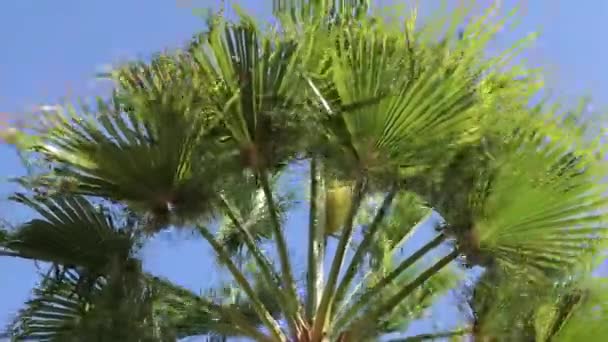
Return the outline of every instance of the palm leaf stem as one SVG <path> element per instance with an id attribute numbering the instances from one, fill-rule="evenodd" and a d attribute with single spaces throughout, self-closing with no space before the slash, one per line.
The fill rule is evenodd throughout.
<path id="1" fill-rule="evenodd" d="M 385 288 L 389 285 L 411 266 L 430 251 L 439 245 L 445 240 L 446 236 L 445 234 L 440 234 L 416 251 L 410 256 L 404 260 L 392 271 L 366 292 L 351 306 L 344 312 L 340 312 L 340 317 L 336 322 L 336 326 L 341 326 L 346 323 L 349 317 L 354 317 L 361 310 L 370 303 L 371 300 Z"/>
<path id="2" fill-rule="evenodd" d="M 237 217 L 235 212 L 227 201 L 223 196 L 220 196 L 220 202 L 226 213 L 232 222 L 237 228 L 239 232 L 243 235 L 245 243 L 261 270 L 266 283 L 272 287 L 273 292 L 277 294 L 277 298 L 282 307 L 288 304 L 284 295 L 284 291 L 281 291 L 280 285 L 280 278 L 271 265 L 270 261 L 264 255 L 260 249 L 256 244 L 254 239 L 250 232 L 244 227 Z M 296 317 L 287 317 L 287 322 L 292 332 L 296 332 Z"/>
<path id="3" fill-rule="evenodd" d="M 298 310 L 297 303 L 298 300 L 296 286 L 291 267 L 289 258 L 288 249 L 285 237 L 282 230 L 277 207 L 273 197 L 272 190 L 269 182 L 268 175 L 265 171 L 261 171 L 259 177 L 266 199 L 266 201 L 270 216 L 274 235 L 277 247 L 283 280 L 284 291 L 287 298 L 291 305 L 285 308 L 288 315 L 295 315 Z"/>
<path id="4" fill-rule="evenodd" d="M 363 326 L 363 322 L 374 322 L 381 317 L 392 312 L 393 309 L 401 303 L 403 299 L 410 295 L 415 290 L 443 268 L 458 257 L 459 251 L 455 249 L 454 250 L 434 264 L 405 286 L 398 292 L 387 300 L 384 304 L 380 305 L 374 309 L 364 314 L 358 319 L 352 322 L 349 326 L 352 327 L 358 327 Z M 346 331 L 350 331 L 350 329 L 346 329 Z"/>
<path id="5" fill-rule="evenodd" d="M 352 281 L 356 274 L 360 264 L 364 259 L 366 253 L 382 223 L 398 191 L 396 184 L 387 194 L 384 199 L 370 226 L 365 231 L 363 240 L 358 246 L 353 256 L 344 276 L 341 281 L 336 292 L 332 308 L 332 315 L 335 314 L 337 307 L 342 301 L 349 288 Z"/>
<path id="6" fill-rule="evenodd" d="M 198 227 L 201 234 L 210 244 L 216 253 L 221 262 L 225 264 L 228 269 L 233 276 L 235 280 L 248 296 L 256 313 L 264 324 L 270 331 L 274 338 L 279 341 L 285 341 L 287 340 L 278 323 L 272 316 L 255 292 L 245 276 L 234 263 L 225 249 L 220 245 L 212 234 L 204 227 Z"/>

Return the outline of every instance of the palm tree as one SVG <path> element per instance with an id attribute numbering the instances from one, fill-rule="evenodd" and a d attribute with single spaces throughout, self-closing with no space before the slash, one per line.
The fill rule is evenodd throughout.
<path id="1" fill-rule="evenodd" d="M 606 232 L 604 174 L 600 145 L 583 132 L 575 113 L 569 121 L 544 104 L 529 109 L 528 103 L 540 86 L 535 72 L 507 63 L 517 48 L 492 59 L 483 54 L 502 22 L 492 24 L 494 7 L 462 28 L 464 9 L 415 29 L 415 10 L 402 26 L 379 15 L 367 1 L 275 1 L 276 25 L 262 30 L 249 15 L 239 10 L 236 22 L 229 22 L 219 13 L 208 18 L 208 31 L 198 35 L 182 52 L 124 66 L 107 75 L 117 82 L 113 96 L 90 106 L 67 106 L 45 115 L 27 131 L 11 132 L 9 141 L 42 165 L 34 174 L 16 180 L 25 188 L 12 199 L 35 210 L 40 217 L 0 235 L 0 255 L 46 261 L 51 268 L 8 330 L 14 339 L 167 341 L 203 334 L 214 340 L 237 336 L 262 341 L 366 341 L 404 330 L 449 290 L 458 288 L 464 270 L 477 265 L 487 270 L 473 298 L 476 315 L 505 313 L 504 323 L 522 323 L 520 308 L 481 309 L 493 293 L 482 288 L 498 289 L 508 299 L 514 278 L 528 291 L 549 288 L 543 305 L 554 305 L 542 312 L 540 302 L 525 313 L 543 322 L 533 333 L 567 338 L 586 331 L 574 322 L 568 331 L 560 310 L 572 311 L 563 293 L 575 296 L 582 283 L 560 288 L 585 265 L 602 250 Z M 230 273 L 233 281 L 198 295 L 144 271 L 137 253 L 147 238 L 170 227 L 194 230 L 210 245 L 221 267 Z M 295 172 L 307 189 L 308 235 L 307 258 L 302 278 L 286 240 L 286 217 L 298 205 L 282 188 L 281 178 Z M 466 334 L 467 328 L 406 338 L 420 340 Z M 413 251 L 403 247 L 419 231 L 432 237 Z M 486 328 L 482 337 L 477 326 L 472 331 L 479 338 L 500 338 L 501 327 Z"/>

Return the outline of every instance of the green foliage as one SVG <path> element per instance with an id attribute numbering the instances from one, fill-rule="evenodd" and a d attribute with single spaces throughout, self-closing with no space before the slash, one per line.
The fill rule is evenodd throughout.
<path id="1" fill-rule="evenodd" d="M 589 277 L 589 263 L 604 250 L 606 234 L 606 172 L 602 146 L 580 111 L 563 113 L 542 103 L 530 109 L 530 101 L 542 85 L 537 71 L 513 63 L 513 57 L 530 39 L 524 39 L 497 56 L 487 57 L 484 50 L 507 18 L 494 18 L 494 7 L 464 24 L 468 12 L 463 8 L 416 28 L 417 11 L 401 17 L 402 25 L 383 17 L 368 1 L 275 1 L 276 25 L 262 30 L 248 14 L 238 8 L 236 21 L 228 21 L 220 12 L 209 16 L 207 30 L 197 35 L 183 52 L 157 55 L 149 62 L 129 63 L 106 75 L 117 84 L 112 96 L 93 105 L 67 106 L 39 117 L 29 128 L 11 135 L 10 141 L 34 168 L 16 181 L 24 188 L 11 199 L 34 210 L 40 216 L 12 230 L 0 230 L 0 255 L 45 261 L 52 267 L 9 329 L 14 339 L 168 341 L 199 334 L 220 338 L 241 336 L 259 341 L 360 341 L 404 330 L 450 291 L 461 287 L 459 266 L 482 266 L 485 272 L 466 296 L 474 316 L 471 333 L 477 339 L 563 341 L 601 336 L 606 321 L 603 282 Z M 219 286 L 210 286 L 200 295 L 142 271 L 138 251 L 151 235 L 171 226 L 190 230 L 204 239 L 233 279 Z M 308 209 L 308 243 L 287 246 L 287 216 Z M 293 174 L 310 189 L 306 205 L 300 206 L 280 180 Z M 292 251 L 307 245 L 306 275 Z M 412 251 L 406 246 L 417 233 L 433 237 Z M 413 340 L 463 334 L 459 331 L 417 336 Z"/>
<path id="2" fill-rule="evenodd" d="M 118 230 L 102 211 L 98 210 L 84 198 L 79 196 L 58 196 L 33 199 L 21 194 L 16 194 L 13 199 L 35 210 L 42 218 L 29 221 L 14 231 L 9 233 L 3 242 L 3 247 L 15 252 L 21 257 L 76 267 L 83 267 L 90 272 L 104 274 L 113 263 L 120 263 L 129 258 L 133 241 L 127 232 Z"/>
<path id="3" fill-rule="evenodd" d="M 271 222 L 270 214 L 266 205 L 264 194 L 257 184 L 255 177 L 249 176 L 234 178 L 224 183 L 222 197 L 224 208 L 230 208 L 231 214 L 225 214 L 220 221 L 221 225 L 218 232 L 218 239 L 229 250 L 234 253 L 242 249 L 245 244 L 243 233 L 238 226 L 240 226 L 252 234 L 258 243 L 267 241 L 272 237 Z M 278 203 L 279 213 L 282 219 L 293 205 L 288 195 L 279 195 L 275 193 Z M 229 216 L 234 215 L 234 219 Z"/>

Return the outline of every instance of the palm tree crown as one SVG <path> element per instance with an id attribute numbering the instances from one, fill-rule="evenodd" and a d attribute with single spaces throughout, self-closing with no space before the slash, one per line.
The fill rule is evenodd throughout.
<path id="1" fill-rule="evenodd" d="M 486 47 L 507 18 L 495 20 L 496 7 L 462 25 L 468 12 L 464 7 L 416 27 L 417 11 L 411 10 L 405 19 L 388 18 L 368 1 L 275 0 L 275 24 L 261 29 L 251 16 L 237 8 L 237 19 L 229 21 L 220 12 L 209 16 L 206 31 L 196 36 L 183 51 L 156 56 L 152 61 L 127 64 L 106 75 L 117 83 L 113 95 L 88 106 L 64 106 L 42 116 L 25 131 L 4 130 L 3 137 L 40 166 L 31 174 L 16 180 L 24 188 L 11 199 L 33 209 L 40 216 L 14 229 L 0 231 L 0 255 L 45 261 L 50 269 L 7 331 L 12 338 L 48 341 L 80 340 L 168 341 L 204 334 L 214 341 L 236 336 L 261 341 L 373 341 L 404 330 L 449 290 L 463 289 L 463 302 L 468 303 L 472 325 L 456 331 L 422 335 L 404 340 L 420 340 L 469 334 L 479 340 L 567 340 L 590 336 L 589 324 L 606 337 L 604 283 L 589 275 L 604 245 L 606 204 L 603 153 L 581 110 L 565 114 L 544 104 L 529 105 L 542 86 L 538 73 L 512 61 L 528 38 L 497 56 L 486 56 Z M 137 253 L 147 238 L 172 226 L 192 230 L 205 240 L 232 281 L 199 295 L 144 271 Z M 308 241 L 295 247 L 305 249 L 306 261 L 295 260 L 286 236 L 294 229 L 284 223 L 298 203 L 295 197 L 305 199 Z M 281 179 L 295 173 L 306 194 L 288 194 Z M 472 267 L 484 269 L 472 288 L 460 284 Z M 431 237 L 417 248 L 403 248 L 419 230 Z"/>

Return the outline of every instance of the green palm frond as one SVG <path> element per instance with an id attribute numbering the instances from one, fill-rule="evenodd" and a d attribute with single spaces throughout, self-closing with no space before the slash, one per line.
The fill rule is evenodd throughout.
<path id="1" fill-rule="evenodd" d="M 37 148 L 44 156 L 57 164 L 51 179 L 59 177 L 59 190 L 123 201 L 144 212 L 153 215 L 161 225 L 166 224 L 171 215 L 182 218 L 203 212 L 213 189 L 215 167 L 208 167 L 212 163 L 218 163 L 222 158 L 210 158 L 213 142 L 205 143 L 203 137 L 205 125 L 193 111 L 165 106 L 161 97 L 156 105 L 146 100 L 131 113 L 123 113 L 118 106 L 113 108 L 103 102 L 99 102 L 96 114 L 86 110 L 81 114 L 70 108 L 53 116 L 42 144 Z"/>
<path id="2" fill-rule="evenodd" d="M 165 280 L 154 277 L 150 277 L 149 281 L 157 292 L 157 298 L 154 305 L 154 315 L 166 325 L 175 335 L 178 338 L 190 336 L 207 334 L 213 331 L 213 324 L 218 320 L 206 305 L 202 305 L 202 301 L 199 296 L 191 292 Z"/>
<path id="3" fill-rule="evenodd" d="M 574 267 L 598 247 L 598 243 L 604 241 L 607 228 L 604 221 L 606 205 L 606 188 L 602 179 L 605 173 L 604 162 L 598 160 L 584 150 L 584 145 L 574 142 L 563 136 L 558 138 L 540 133 L 532 135 L 523 133 L 514 136 L 512 141 L 503 146 L 504 150 L 496 152 L 493 164 L 495 171 L 481 176 L 477 193 L 483 196 L 473 196 L 470 201 L 473 212 L 473 231 L 468 243 L 478 244 L 480 252 L 492 256 L 505 267 L 521 271 L 523 266 L 529 272 L 540 272 L 546 276 Z"/>
<path id="4" fill-rule="evenodd" d="M 380 228 L 376 243 L 380 245 L 386 245 L 378 250 L 382 250 L 386 248 L 393 250 L 400 247 L 407 238 L 411 236 L 412 230 L 418 224 L 428 218 L 431 213 L 431 208 L 427 207 L 417 195 L 411 192 L 403 191 L 396 196 L 393 206 Z M 371 257 L 373 258 L 373 252 Z"/>
<path id="5" fill-rule="evenodd" d="M 584 256 L 593 252 L 605 237 L 604 210 L 606 205 L 605 172 L 605 163 L 596 157 L 600 151 L 596 142 L 575 131 L 575 127 L 561 121 L 552 112 L 545 114 L 540 111 L 524 112 L 520 109 L 512 118 L 497 118 L 486 129 L 481 142 L 466 145 L 442 168 L 428 175 L 410 178 L 407 182 L 410 187 L 438 211 L 446 221 L 449 233 L 458 236 L 460 250 L 467 255 L 469 264 L 491 265 L 495 260 L 516 272 L 523 266 L 534 278 L 540 274 L 550 275 L 576 265 Z"/>
<path id="6" fill-rule="evenodd" d="M 34 290 L 33 297 L 19 313 L 9 328 L 11 337 L 17 340 L 60 341 L 73 341 L 94 339 L 99 336 L 121 340 L 146 341 L 168 341 L 168 335 L 157 326 L 155 327 L 150 311 L 152 293 L 143 287 L 136 272 L 132 274 L 126 269 L 112 272 L 112 277 L 89 278 L 87 282 L 80 273 L 66 268 L 59 278 L 49 277 L 45 278 L 39 287 Z"/>
<path id="7" fill-rule="evenodd" d="M 539 330 L 545 333 L 542 337 L 541 341 L 568 341 L 603 340 L 608 337 L 608 329 L 605 324 L 608 319 L 608 309 L 607 284 L 605 279 L 595 278 L 568 287 L 561 292 L 551 307 L 546 308 L 549 314 L 550 320 L 546 321 L 540 320 L 541 326 L 543 325 L 549 329 Z"/>
<path id="8" fill-rule="evenodd" d="M 478 336 L 505 339 L 534 339 L 538 341 L 567 341 L 588 338 L 592 340 L 599 339 L 607 332 L 602 327 L 607 318 L 605 289 L 607 284 L 600 278 L 583 278 L 570 276 L 561 281 L 540 283 L 531 281 L 524 276 L 518 276 L 495 269 L 486 272 L 475 286 L 470 305 L 474 315 L 474 333 Z"/>
<path id="9" fill-rule="evenodd" d="M 364 23 L 335 32 L 329 39 L 335 40 L 335 46 L 328 48 L 331 55 L 331 68 L 327 79 L 314 86 L 326 103 L 329 119 L 325 125 L 329 130 L 329 141 L 339 145 L 341 150 L 331 157 L 350 169 L 353 162 L 369 169 L 392 167 L 415 169 L 419 171 L 433 161 L 439 147 L 443 159 L 454 148 L 463 142 L 476 138 L 482 114 L 476 107 L 483 97 L 474 92 L 479 81 L 476 75 L 490 67 L 468 55 L 480 47 L 471 41 L 458 42 L 456 50 L 448 44 L 429 43 L 422 40 L 416 42 L 413 31 L 414 17 L 409 19 L 404 39 L 402 34 L 383 29 L 381 25 Z M 371 101 L 364 105 L 354 105 L 362 101 Z M 345 107 L 349 110 L 338 110 Z"/>
<path id="10" fill-rule="evenodd" d="M 105 76 L 118 83 L 114 95 L 116 101 L 125 112 L 140 118 L 154 118 L 155 112 L 160 110 L 169 112 L 169 115 L 188 115 L 198 123 L 206 123 L 207 134 L 221 140 L 227 134 L 218 123 L 220 118 L 213 115 L 213 107 L 209 100 L 215 88 L 203 82 L 196 71 L 196 65 L 192 55 L 180 52 L 170 54 L 156 54 L 149 63 L 139 62 L 133 62 L 118 68 Z"/>
<path id="11" fill-rule="evenodd" d="M 167 97 L 167 91 L 175 95 L 180 91 L 187 90 L 188 86 L 193 86 L 195 81 L 192 74 L 188 73 L 187 64 L 183 64 L 187 61 L 186 55 L 177 53 L 172 55 L 166 54 L 158 54 L 151 59 L 150 63 L 138 62 L 133 62 L 116 69 L 109 73 L 101 76 L 109 78 L 117 83 L 118 86 L 117 93 L 121 95 L 121 100 L 128 102 L 133 99 L 131 96 L 136 95 L 146 97 L 150 100 L 159 100 L 164 97 Z M 177 104 L 177 97 L 174 104 Z"/>
<path id="12" fill-rule="evenodd" d="M 510 339 L 534 336 L 535 332 L 534 323 L 534 311 L 547 297 L 547 290 L 552 287 L 552 282 L 533 283 L 524 276 L 506 272 L 499 268 L 491 268 L 485 272 L 479 280 L 473 285 L 469 300 L 469 303 L 473 318 L 473 334 L 479 338 L 483 336 L 505 339 Z"/>
<path id="13" fill-rule="evenodd" d="M 237 323 L 232 321 L 221 313 L 216 310 L 218 304 L 212 305 L 214 299 L 209 296 L 200 296 L 163 279 L 149 276 L 147 280 L 155 291 L 154 312 L 155 319 L 159 320 L 166 329 L 174 334 L 176 338 L 181 338 L 198 335 L 211 335 L 238 336 L 242 335 Z M 226 306 L 225 310 L 235 310 L 237 309 Z"/>
<path id="14" fill-rule="evenodd" d="M 32 220 L 9 233 L 3 247 L 15 256 L 53 263 L 52 270 L 34 292 L 34 297 L 19 314 L 12 328 L 17 339 L 66 340 L 70 335 L 76 340 L 98 335 L 123 337 L 130 336 L 146 339 L 142 331 L 155 332 L 147 325 L 150 321 L 147 307 L 150 293 L 140 280 L 141 264 L 130 257 L 135 250 L 135 239 L 127 229 L 118 229 L 106 211 L 96 208 L 83 197 L 66 195 L 31 198 L 18 193 L 13 199 L 33 209 L 42 218 Z M 130 323 L 122 325 L 121 321 Z"/>
<path id="15" fill-rule="evenodd" d="M 484 272 L 465 299 L 474 315 L 471 333 L 475 339 L 563 341 L 603 338 L 606 313 L 605 282 L 585 277 L 606 245 L 607 171 L 599 129 L 585 121 L 581 111 L 563 114 L 543 103 L 530 109 L 530 102 L 542 85 L 539 74 L 512 61 L 527 38 L 496 56 L 485 52 L 508 18 L 495 18 L 496 6 L 477 16 L 467 4 L 440 18 L 428 18 L 422 28 L 416 28 L 417 9 L 404 16 L 400 9 L 373 8 L 370 0 L 275 0 L 273 10 L 276 21 L 261 29 L 250 15 L 235 7 L 236 20 L 230 22 L 222 12 L 209 15 L 206 31 L 196 36 L 183 52 L 155 55 L 150 61 L 127 64 L 105 75 L 115 81 L 116 88 L 109 100 L 98 99 L 94 106 L 66 106 L 36 118 L 38 124 L 18 132 L 11 128 L 0 133 L 27 155 L 28 176 L 16 180 L 35 195 L 16 194 L 12 199 L 34 210 L 38 217 L 14 229 L 0 228 L 0 255 L 50 262 L 51 268 L 10 327 L 9 338 L 48 341 L 114 340 L 119 341 L 171 341 L 199 334 L 213 339 L 244 338 L 264 342 L 378 341 L 409 328 L 461 280 L 460 266 L 469 278 L 481 265 Z M 217 258 L 218 266 L 229 271 L 231 279 L 199 294 L 143 271 L 143 261 L 135 257 L 150 234 L 173 225 L 195 228 Z M 309 174 L 309 202 L 298 208 L 282 177 L 291 171 L 299 183 Z M 307 240 L 288 245 L 286 224 L 303 218 L 308 211 Z M 463 335 L 465 330 L 414 336 L 403 341 Z M 304 245 L 308 263 L 301 268 L 291 255 L 299 255 Z M 415 233 L 425 234 L 427 241 L 417 240 Z M 273 243 L 277 253 L 265 251 Z"/>
<path id="16" fill-rule="evenodd" d="M 366 12 L 370 7 L 370 0 L 355 0 L 335 2 L 331 1 L 301 0 L 273 0 L 273 12 L 281 21 L 282 25 L 286 26 L 290 29 L 297 25 L 308 24 L 317 24 L 321 23 L 331 27 L 331 24 L 341 21 L 353 21 L 365 19 Z"/>
<path id="17" fill-rule="evenodd" d="M 266 205 L 266 199 L 263 191 L 258 185 L 255 177 L 245 175 L 234 178 L 231 182 L 224 182 L 221 188 L 221 199 L 224 203 L 223 207 L 224 211 L 229 208 L 231 212 L 224 215 L 218 234 L 218 240 L 231 251 L 235 252 L 241 249 L 245 245 L 244 236 L 237 224 L 249 232 L 258 243 L 270 239 L 272 236 L 271 221 L 270 214 Z M 293 206 L 288 196 L 282 196 L 275 193 L 275 197 L 277 201 L 277 208 L 282 219 L 285 217 L 285 213 Z M 273 183 L 276 183 L 276 177 Z M 236 217 L 229 217 L 232 215 Z"/>
<path id="18" fill-rule="evenodd" d="M 429 214 L 422 216 L 417 216 L 425 211 L 410 207 L 400 213 L 411 220 L 417 218 L 411 227 L 402 227 L 401 231 L 397 233 L 399 240 L 389 240 L 386 235 L 380 235 L 372 244 L 368 255 L 370 264 L 357 284 L 351 291 L 348 297 L 344 297 L 342 292 L 337 298 L 337 302 L 334 306 L 334 310 L 337 310 L 335 324 L 341 328 L 350 321 L 356 320 L 356 324 L 351 322 L 351 328 L 357 329 L 358 324 L 366 324 L 370 322 L 382 321 L 384 317 L 400 310 L 406 310 L 401 305 L 407 303 L 414 297 L 421 299 L 416 294 L 420 291 L 425 292 L 425 285 L 434 286 L 435 282 L 443 283 L 441 272 L 435 273 L 418 287 L 413 288 L 406 295 L 399 292 L 404 288 L 403 284 L 413 284 L 421 274 L 421 263 L 428 267 L 425 258 L 429 257 L 431 251 L 445 240 L 443 233 L 404 258 L 401 252 L 407 237 L 429 222 Z M 399 206 L 408 203 L 415 204 L 416 202 L 410 193 L 406 193 L 399 196 L 398 203 L 393 210 L 401 211 Z M 383 309 L 386 302 L 394 302 L 397 297 L 401 298 L 396 305 L 388 309 Z M 452 276 L 445 279 L 455 279 L 456 275 L 451 269 L 443 270 Z M 364 319 L 355 316 L 364 317 L 368 313 L 374 312 L 374 319 Z M 348 268 L 348 272 L 354 269 L 359 269 L 361 265 L 355 266 L 351 263 Z M 343 281 L 340 287 L 347 286 Z M 428 229 L 434 230 L 431 224 Z M 337 304 L 341 305 L 339 310 Z M 354 273 L 349 275 L 354 277 Z"/>
<path id="19" fill-rule="evenodd" d="M 381 271 L 388 272 L 393 266 L 394 259 L 403 247 L 403 243 L 407 240 L 420 224 L 426 222 L 431 212 L 414 193 L 401 190 L 398 186 L 394 186 L 388 193 L 370 196 L 368 202 L 364 204 L 357 217 L 357 224 L 363 226 L 363 239 L 359 242 L 341 283 L 338 288 L 333 311 L 341 303 L 357 272 L 363 265 L 364 259 L 369 261 L 367 273 Z M 382 203 L 378 200 L 384 196 Z M 325 210 L 332 209 L 326 206 Z"/>
<path id="20" fill-rule="evenodd" d="M 364 321 L 358 320 L 356 325 L 351 325 L 351 329 L 358 336 L 374 337 L 389 333 L 406 331 L 409 324 L 418 319 L 435 303 L 438 298 L 444 295 L 455 286 L 459 279 L 459 274 L 452 269 L 447 268 L 437 273 L 420 287 L 415 290 L 390 311 L 384 313 L 378 320 L 370 321 Z M 406 284 L 411 282 L 422 269 L 421 265 L 416 265 L 403 273 L 381 292 L 366 306 L 360 309 L 359 315 L 363 315 L 368 311 L 372 311 L 383 304 L 398 292 Z M 385 276 L 387 271 L 378 270 L 365 279 L 365 287 L 358 295 L 364 294 L 366 290 L 373 288 L 375 284 Z M 340 321 L 345 322 L 355 319 L 355 317 L 341 321 L 346 317 L 340 317 Z"/>
<path id="21" fill-rule="evenodd" d="M 257 320 L 246 302 L 217 304 L 212 296 L 199 296 L 167 281 L 149 275 L 123 274 L 114 273 L 114 278 L 99 277 L 90 282 L 83 282 L 83 278 L 76 272 L 69 270 L 62 273 L 60 278 L 46 278 L 40 287 L 34 290 L 34 298 L 26 303 L 25 309 L 21 310 L 10 327 L 9 335 L 18 340 L 58 341 L 88 339 L 99 336 L 138 341 L 171 341 L 176 339 L 195 335 L 226 336 L 257 336 L 255 332 L 251 335 L 251 330 L 243 330 L 243 323 L 254 328 Z"/>
<path id="22" fill-rule="evenodd" d="M 167 280 L 152 276 L 148 276 L 148 282 L 155 291 L 154 311 L 156 319 L 161 321 L 168 331 L 171 331 L 179 338 L 197 335 L 210 334 L 229 336 L 242 336 L 257 337 L 251 334 L 251 328 L 257 329 L 262 323 L 251 304 L 243 292 L 239 288 L 232 285 L 220 286 L 207 290 L 205 294 L 198 295 L 176 285 Z M 258 297 L 273 316 L 280 316 L 281 308 L 278 303 L 276 294 L 267 285 L 259 274 L 254 273 L 252 278 L 256 279 L 254 289 Z"/>
<path id="23" fill-rule="evenodd" d="M 33 199 L 21 194 L 15 194 L 12 199 L 33 209 L 42 218 L 31 220 L 7 235 L 3 247 L 14 252 L 19 256 L 26 258 L 68 265 L 84 267 L 93 272 L 104 272 L 115 260 L 124 260 L 129 257 L 134 242 L 127 232 L 118 230 L 102 211 L 96 208 L 84 198 L 79 196 L 56 196 Z"/>
<path id="24" fill-rule="evenodd" d="M 252 259 L 245 267 L 247 270 L 248 277 L 252 279 L 252 286 L 257 296 L 267 309 L 272 316 L 279 319 L 281 315 L 282 304 L 278 299 L 275 288 L 265 280 L 259 270 L 258 271 Z M 247 297 L 243 290 L 238 287 L 229 284 L 225 286 L 230 295 L 223 297 L 223 304 L 233 305 L 239 308 L 240 312 L 244 315 L 254 324 L 259 324 L 261 323 L 253 307 L 251 302 Z"/>
<path id="25" fill-rule="evenodd" d="M 268 171 L 273 172 L 302 150 L 301 140 L 307 127 L 303 124 L 306 112 L 296 110 L 303 107 L 295 100 L 302 97 L 298 85 L 302 79 L 296 67 L 304 55 L 306 46 L 292 39 L 282 39 L 275 30 L 263 35 L 249 15 L 239 12 L 239 23 L 228 23 L 220 16 L 215 17 L 203 44 L 193 53 L 197 66 L 198 75 L 208 84 L 213 86 L 214 91 L 209 100 L 214 109 L 214 113 L 222 117 L 221 122 L 230 133 L 227 143 L 235 147 L 241 156 L 241 165 L 249 171 L 254 171 L 263 189 L 280 260 L 283 283 L 289 293 L 289 300 L 292 311 L 289 315 L 293 316 L 297 306 L 295 285 L 277 206 L 268 178 Z M 290 329 L 296 329 L 290 316 Z M 275 326 L 273 330 L 274 335 L 279 334 Z"/>
<path id="26" fill-rule="evenodd" d="M 415 291 L 398 305 L 393 311 L 382 318 L 378 325 L 377 329 L 383 333 L 406 331 L 408 326 L 414 321 L 421 318 L 425 312 L 431 308 L 438 298 L 445 295 L 456 285 L 459 278 L 457 273 L 450 269 L 444 269 L 435 276 L 424 283 L 424 285 Z M 387 292 L 382 294 L 385 299 L 398 292 L 399 284 L 407 283 L 413 279 L 415 273 L 411 273 L 402 276 Z"/>
<path id="27" fill-rule="evenodd" d="M 77 289 L 79 281 L 75 275 L 69 273 L 69 276 L 65 277 L 59 283 L 48 279 L 38 288 L 33 290 L 34 298 L 25 303 L 25 308 L 20 311 L 10 327 L 10 335 L 17 340 L 24 340 L 33 339 L 41 341 L 49 341 L 66 339 L 70 336 L 74 336 L 74 332 L 77 330 L 79 321 L 91 308 L 90 298 L 79 297 Z M 99 291 L 99 284 L 94 284 L 90 291 Z"/>
<path id="28" fill-rule="evenodd" d="M 263 166 L 271 168 L 280 163 L 287 157 L 293 156 L 299 145 L 298 140 L 302 133 L 303 112 L 298 113 L 293 110 L 297 107 L 296 100 L 301 79 L 298 72 L 295 68 L 302 55 L 300 51 L 304 48 L 294 41 L 281 39 L 273 34 L 263 35 L 254 23 L 253 19 L 243 13 L 239 13 L 239 23 L 226 23 L 224 19 L 218 16 L 214 18 L 209 32 L 203 38 L 199 48 L 191 52 L 198 67 L 198 75 L 206 84 L 213 85 L 213 91 L 209 100 L 214 112 L 222 117 L 222 121 L 240 151 L 244 166 L 258 168 Z"/>
<path id="29" fill-rule="evenodd" d="M 538 306 L 535 311 L 535 327 L 537 339 L 541 341 L 550 341 L 556 337 L 564 326 L 566 325 L 574 313 L 580 309 L 581 304 L 588 300 L 588 289 L 584 288 L 574 287 L 570 283 L 560 288 L 554 289 L 552 298 Z M 595 318 L 603 316 L 605 317 L 605 313 L 599 313 Z"/>

